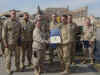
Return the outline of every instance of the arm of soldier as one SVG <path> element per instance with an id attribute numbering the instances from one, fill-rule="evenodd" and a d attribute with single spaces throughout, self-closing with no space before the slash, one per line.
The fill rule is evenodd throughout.
<path id="1" fill-rule="evenodd" d="M 39 36 L 36 34 L 35 36 L 35 33 L 33 33 L 33 43 L 34 41 L 42 44 L 44 43 L 48 43 L 48 40 L 42 39 L 41 37 L 37 38 L 36 36 Z"/>
<path id="2" fill-rule="evenodd" d="M 38 36 L 40 37 L 36 40 L 42 44 L 47 43 L 48 43 L 48 39 L 45 39 L 44 37 Z"/>
<path id="3" fill-rule="evenodd" d="M 80 41 L 83 41 L 84 39 L 85 32 L 84 31 L 86 30 L 83 29 L 80 35 L 81 38 Z"/>
<path id="4" fill-rule="evenodd" d="M 33 42 L 34 42 L 35 34 L 34 36 L 34 32 L 33 30 L 32 37 Z"/>
<path id="5" fill-rule="evenodd" d="M 93 36 L 89 41 L 89 43 L 92 47 L 94 45 L 96 38 L 96 36 Z"/>
<path id="6" fill-rule="evenodd" d="M 96 39 L 96 32 L 92 32 L 92 36 L 90 40 L 92 42 L 94 42 Z"/>
<path id="7" fill-rule="evenodd" d="M 84 40 L 84 32 L 82 32 L 80 36 L 81 39 L 79 40 L 82 41 Z"/>
<path id="8" fill-rule="evenodd" d="M 93 30 L 92 34 L 93 32 L 93 38 L 92 36 L 91 41 L 95 41 L 96 39 L 96 25 L 94 25 Z"/>
<path id="9" fill-rule="evenodd" d="M 71 34 L 71 30 L 69 29 L 68 28 L 68 32 L 67 36 L 68 34 L 68 39 L 63 42 L 63 44 L 69 44 L 71 41 L 71 36 L 72 38 Z"/>
<path id="10" fill-rule="evenodd" d="M 96 35 L 94 35 L 91 39 L 90 41 L 95 41 L 96 39 Z"/>
<path id="11" fill-rule="evenodd" d="M 75 22 L 75 29 L 74 27 L 75 33 L 76 35 L 78 32 L 78 26 Z"/>
<path id="12" fill-rule="evenodd" d="M 2 39 L 5 47 L 8 47 L 7 40 L 7 30 L 8 32 L 7 26 L 7 22 L 5 22 L 3 27 L 2 30 Z"/>
<path id="13" fill-rule="evenodd" d="M 69 39 L 65 41 L 64 40 L 63 44 L 69 44 L 70 40 L 69 42 Z"/>
<path id="14" fill-rule="evenodd" d="M 32 27 L 32 33 L 35 28 L 35 22 L 31 20 L 30 20 Z"/>
<path id="15" fill-rule="evenodd" d="M 47 40 L 41 40 L 40 39 L 41 43 L 45 43 L 48 44 L 50 42 Z"/>
<path id="16" fill-rule="evenodd" d="M 35 28 L 35 24 L 33 22 L 32 24 L 32 32 L 33 32 Z"/>

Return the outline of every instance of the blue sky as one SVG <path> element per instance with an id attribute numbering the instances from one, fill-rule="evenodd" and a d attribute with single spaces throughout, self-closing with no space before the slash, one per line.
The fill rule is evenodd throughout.
<path id="1" fill-rule="evenodd" d="M 77 9 L 81 7 L 88 6 L 89 8 L 89 15 L 93 15 L 98 16 L 100 17 L 100 0 L 0 0 L 0 12 L 3 12 L 11 9 L 15 9 L 27 11 L 31 13 L 32 13 L 36 12 L 36 8 L 38 4 L 40 5 L 42 9 L 44 9 L 50 7 L 67 7 L 67 5 L 69 5 L 71 10 L 73 10 Z"/>

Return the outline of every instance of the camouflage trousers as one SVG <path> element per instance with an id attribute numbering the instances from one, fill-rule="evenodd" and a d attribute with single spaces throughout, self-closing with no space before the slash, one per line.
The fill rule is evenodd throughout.
<path id="1" fill-rule="evenodd" d="M 44 64 L 45 54 L 45 50 L 41 49 L 33 49 L 33 60 L 34 70 L 34 74 L 36 75 L 40 75 L 40 71 L 44 69 Z"/>
<path id="2" fill-rule="evenodd" d="M 58 50 L 59 50 L 58 56 L 59 55 L 62 69 L 62 70 L 66 69 L 64 70 L 69 70 L 71 59 L 71 45 L 69 44 L 66 45 L 66 44 L 62 45 L 61 45 Z"/>
<path id="3" fill-rule="evenodd" d="M 11 58 L 14 52 L 15 60 L 15 64 L 17 71 L 20 67 L 20 52 L 17 45 L 9 45 L 8 48 L 5 48 L 5 59 L 6 65 L 6 69 L 11 70 L 11 59 L 13 58 Z"/>
<path id="4" fill-rule="evenodd" d="M 91 45 L 87 48 L 83 48 L 83 54 L 84 56 L 83 55 L 84 60 L 89 60 L 87 59 L 93 60 L 94 58 L 94 44 Z"/>
<path id="5" fill-rule="evenodd" d="M 69 43 L 68 45 L 64 44 L 65 45 L 61 45 L 60 49 L 61 49 L 60 54 L 61 60 L 64 62 L 62 63 L 70 64 L 71 56 L 71 45 Z"/>
<path id="6" fill-rule="evenodd" d="M 76 42 L 72 42 L 71 45 L 71 62 L 73 62 L 75 58 L 76 50 Z"/>
<path id="7" fill-rule="evenodd" d="M 31 63 L 32 59 L 32 42 L 30 41 L 24 41 L 26 42 L 22 42 L 21 57 L 21 67 L 24 67 L 25 60 L 25 56 L 27 56 L 28 64 L 29 65 L 33 63 Z"/>

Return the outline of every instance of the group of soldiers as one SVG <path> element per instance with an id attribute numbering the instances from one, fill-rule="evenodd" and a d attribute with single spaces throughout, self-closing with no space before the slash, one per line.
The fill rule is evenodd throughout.
<path id="1" fill-rule="evenodd" d="M 11 65 L 12 55 L 16 56 L 15 57 L 15 63 L 16 71 L 22 71 L 25 67 L 25 57 L 27 57 L 28 65 L 28 66 L 32 65 L 34 70 L 34 75 L 40 75 L 42 70 L 44 70 L 44 64 L 45 54 L 48 49 L 49 49 L 50 54 L 50 61 L 53 62 L 53 56 L 55 48 L 54 48 L 51 46 L 50 45 L 50 31 L 54 29 L 59 29 L 61 42 L 56 44 L 57 52 L 58 56 L 60 60 L 62 71 L 63 69 L 62 75 L 65 74 L 65 75 L 70 73 L 70 63 L 71 65 L 74 61 L 74 57 L 76 53 L 76 35 L 78 28 L 77 24 L 73 22 L 73 16 L 71 15 L 65 15 L 65 14 L 61 16 L 61 21 L 59 24 L 57 21 L 57 16 L 56 14 L 52 14 L 51 16 L 51 20 L 48 24 L 44 18 L 43 20 L 43 15 L 38 14 L 35 19 L 31 21 L 30 18 L 29 14 L 25 12 L 24 14 L 24 18 L 20 20 L 16 16 L 16 12 L 15 10 L 11 10 L 10 13 L 10 18 L 5 21 L 6 22 L 0 24 L 0 42 L 3 43 L 4 49 L 3 47 L 2 53 L 4 54 L 5 60 L 5 64 L 8 74 L 11 74 L 12 70 L 11 69 Z M 96 30 L 94 24 L 92 24 L 90 18 L 86 17 L 84 21 L 83 29 L 81 37 L 81 40 L 83 44 L 83 55 L 84 59 L 83 63 L 87 63 L 88 59 L 89 56 L 90 58 L 90 62 L 93 63 L 94 63 L 94 53 L 93 55 L 95 41 L 96 39 Z M 49 46 L 51 47 L 49 48 L 48 46 Z"/>

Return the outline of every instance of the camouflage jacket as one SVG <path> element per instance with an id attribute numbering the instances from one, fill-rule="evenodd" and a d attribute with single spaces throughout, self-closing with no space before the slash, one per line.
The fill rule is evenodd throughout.
<path id="1" fill-rule="evenodd" d="M 87 27 L 89 26 L 85 26 L 84 25 L 83 30 L 82 40 L 95 41 L 96 37 L 96 32 L 94 30 L 93 26 Z"/>
<path id="2" fill-rule="evenodd" d="M 5 21 L 2 32 L 2 38 L 4 42 L 4 44 L 13 45 L 14 44 L 18 44 L 19 40 L 19 39 L 21 36 L 21 22 L 20 24 L 19 20 L 15 19 L 17 20 L 13 20 L 9 19 Z"/>
<path id="3" fill-rule="evenodd" d="M 44 49 L 44 44 L 45 38 L 43 37 L 44 35 L 42 34 L 44 34 L 41 30 L 36 27 L 35 28 L 33 32 L 33 41 L 32 48 L 35 49 L 39 49 L 37 50 L 42 49 Z"/>
<path id="4" fill-rule="evenodd" d="M 70 28 L 68 24 L 64 24 L 62 23 L 60 27 L 61 35 L 62 44 L 69 44 L 71 41 L 71 36 L 72 38 L 71 33 L 71 32 Z"/>
<path id="5" fill-rule="evenodd" d="M 33 23 L 29 20 L 27 22 L 23 19 L 22 21 L 21 19 L 22 29 L 22 38 L 21 36 L 22 40 L 23 41 L 32 41 L 32 35 L 34 27 Z"/>
<path id="6" fill-rule="evenodd" d="M 72 36 L 71 39 L 73 41 L 77 40 L 76 39 L 77 27 L 78 26 L 74 23 L 70 23 L 72 24 L 68 24 L 70 28 L 71 36 Z"/>

